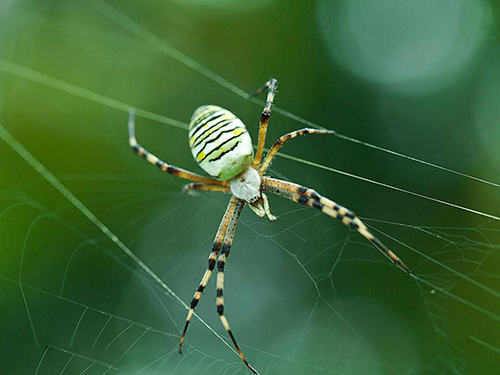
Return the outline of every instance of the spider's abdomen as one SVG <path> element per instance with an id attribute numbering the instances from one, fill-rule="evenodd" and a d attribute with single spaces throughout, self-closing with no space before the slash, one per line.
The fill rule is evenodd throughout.
<path id="1" fill-rule="evenodd" d="M 197 109 L 193 114 L 189 127 L 189 142 L 192 154 L 195 159 L 202 169 L 215 178 L 222 180 L 228 180 L 244 171 L 251 164 L 253 157 L 253 149 L 250 136 L 245 126 L 242 121 L 229 111 L 220 107 L 212 105 L 205 105 Z"/>

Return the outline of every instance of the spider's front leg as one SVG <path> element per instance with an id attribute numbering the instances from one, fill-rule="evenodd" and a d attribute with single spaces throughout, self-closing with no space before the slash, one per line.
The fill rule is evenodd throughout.
<path id="1" fill-rule="evenodd" d="M 276 79 L 272 78 L 255 92 L 252 96 L 256 96 L 263 92 L 266 89 L 268 89 L 268 93 L 266 103 L 261 115 L 261 118 L 259 128 L 258 144 L 254 160 L 252 164 L 253 168 L 258 168 L 262 158 L 270 115 L 277 88 L 278 82 Z"/>
<path id="2" fill-rule="evenodd" d="M 315 134 L 334 135 L 335 131 L 332 130 L 303 128 L 299 130 L 288 133 L 280 137 L 273 145 L 269 150 L 264 160 L 259 168 L 259 172 L 262 176 L 267 170 L 270 165 L 279 149 L 282 147 L 285 142 L 296 137 L 305 135 L 310 134 Z"/>

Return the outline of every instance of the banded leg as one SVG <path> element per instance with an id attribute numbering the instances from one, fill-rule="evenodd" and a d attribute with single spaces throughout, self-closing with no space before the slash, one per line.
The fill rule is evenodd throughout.
<path id="1" fill-rule="evenodd" d="M 290 139 L 300 136 L 310 134 L 335 134 L 335 132 L 331 130 L 324 130 L 304 128 L 299 130 L 288 133 L 280 137 L 273 145 L 268 152 L 266 156 L 259 169 L 260 174 L 263 175 L 273 160 L 275 155 L 285 142 Z"/>
<path id="2" fill-rule="evenodd" d="M 189 183 L 191 184 L 186 184 L 183 188 L 183 193 L 187 193 L 192 190 L 212 191 L 215 192 L 231 193 L 230 187 L 226 186 L 211 185 L 207 185 L 202 183 Z"/>
<path id="3" fill-rule="evenodd" d="M 257 89 L 256 95 L 262 92 L 267 88 L 268 90 L 267 100 L 264 108 L 262 113 L 259 128 L 259 133 L 258 144 L 256 154 L 252 166 L 256 169 L 260 164 L 262 157 L 266 136 L 268 124 L 271 113 L 273 103 L 277 88 L 278 82 L 276 79 L 272 78 L 258 90 Z"/>
<path id="4" fill-rule="evenodd" d="M 228 184 L 225 182 L 202 176 L 180 168 L 168 164 L 146 150 L 138 144 L 135 135 L 135 111 L 131 110 L 129 113 L 128 130 L 129 128 L 129 144 L 134 152 L 145 159 L 150 163 L 158 167 L 160 170 L 181 178 L 193 181 L 200 182 L 210 185 L 215 185 L 224 186 Z"/>
<path id="5" fill-rule="evenodd" d="M 211 276 L 216 264 L 216 258 L 220 250 L 227 231 L 233 217 L 237 211 L 237 207 L 240 200 L 234 196 L 230 201 L 222 220 L 215 238 L 211 252 L 208 259 L 208 266 L 196 291 L 191 302 L 190 307 L 185 323 L 179 346 L 179 352 L 182 353 L 182 347 L 190 321 L 191 321 L 194 311 Z"/>
<path id="6" fill-rule="evenodd" d="M 251 98 L 254 98 L 258 96 L 264 92 L 264 91 L 270 87 L 270 83 L 272 78 L 270 80 L 266 82 L 254 92 L 249 94 L 250 99 Z"/>
<path id="7" fill-rule="evenodd" d="M 226 234 L 226 236 L 219 255 L 217 263 L 218 272 L 217 277 L 217 311 L 221 321 L 232 341 L 238 353 L 245 364 L 254 374 L 259 374 L 248 362 L 244 356 L 233 334 L 227 319 L 224 314 L 224 301 L 223 297 L 224 283 L 224 269 L 226 260 L 229 255 L 235 232 L 239 215 L 245 203 L 241 200 L 232 219 Z"/>
<path id="8" fill-rule="evenodd" d="M 342 206 L 318 194 L 315 190 L 304 187 L 297 184 L 266 177 L 262 177 L 263 189 L 285 197 L 291 200 L 306 206 L 315 207 L 327 215 L 337 219 L 346 225 L 356 230 L 374 245 L 395 264 L 408 273 L 411 273 L 408 267 L 402 261 L 399 257 L 390 250 L 378 239 L 371 233 L 367 227 L 353 212 Z"/>

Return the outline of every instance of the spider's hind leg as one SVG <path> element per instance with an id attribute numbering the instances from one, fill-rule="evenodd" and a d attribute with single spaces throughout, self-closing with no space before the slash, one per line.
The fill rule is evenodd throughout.
<path id="1" fill-rule="evenodd" d="M 231 329 L 227 318 L 224 313 L 224 278 L 225 264 L 231 248 L 238 220 L 239 215 L 245 203 L 246 202 L 240 200 L 236 208 L 235 214 L 232 219 L 227 230 L 221 250 L 217 260 L 217 272 L 218 270 L 217 278 L 217 312 L 223 325 L 231 339 L 240 357 L 250 371 L 255 374 L 259 373 L 249 364 L 239 346 Z"/>
<path id="2" fill-rule="evenodd" d="M 188 327 L 194 313 L 195 309 L 212 274 L 216 264 L 216 258 L 220 251 L 229 226 L 238 209 L 237 207 L 239 200 L 235 197 L 233 197 L 227 207 L 226 211 L 222 220 L 215 238 L 211 252 L 208 259 L 208 266 L 196 291 L 195 292 L 191 302 L 189 311 L 187 315 L 179 346 L 179 352 L 182 353 L 182 346 L 184 342 Z"/>
<path id="3" fill-rule="evenodd" d="M 408 273 L 412 273 L 409 269 L 397 255 L 386 247 L 381 241 L 372 234 L 368 228 L 353 212 L 342 206 L 318 194 L 315 190 L 307 188 L 297 184 L 268 177 L 262 177 L 263 185 L 265 190 L 287 198 L 303 205 L 316 208 L 325 214 L 340 221 L 344 224 L 356 230 L 376 247 L 395 264 Z"/>

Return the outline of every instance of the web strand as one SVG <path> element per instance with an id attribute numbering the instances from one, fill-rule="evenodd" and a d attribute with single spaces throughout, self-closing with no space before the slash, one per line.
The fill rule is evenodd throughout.
<path id="1" fill-rule="evenodd" d="M 213 71 L 207 68 L 174 47 L 106 2 L 101 0 L 85 0 L 86 3 L 96 10 L 149 44 L 160 52 L 166 55 L 232 92 L 238 96 L 255 104 L 262 105 L 265 103 L 255 98 L 251 98 L 247 92 Z M 498 188 L 500 188 L 500 184 L 477 177 L 404 154 L 348 136 L 334 131 L 335 136 L 346 141 L 358 144 L 408 160 L 466 178 Z M 273 106 L 273 111 L 305 125 L 320 129 L 324 129 L 331 130 L 295 114 L 278 106 Z"/>
<path id="2" fill-rule="evenodd" d="M 18 65 L 0 58 L 0 70 L 7 73 L 53 88 L 97 103 L 103 105 L 128 113 L 131 108 L 135 108 L 136 115 L 154 121 L 186 130 L 188 129 L 188 124 L 142 109 L 133 106 L 71 84 L 47 75 L 32 70 Z M 488 218 L 493 220 L 500 221 L 500 217 L 498 216 L 442 200 L 381 182 L 370 179 L 337 169 L 313 162 L 278 151 L 276 155 L 293 161 L 363 181 L 421 198 Z"/>
<path id="3" fill-rule="evenodd" d="M 2 124 L 0 124 L 0 138 L 7 144 L 57 190 L 76 208 L 85 216 L 143 270 L 175 300 L 187 309 L 189 309 L 188 305 L 166 284 L 144 263 L 106 226 L 73 194 L 47 169 L 23 146 L 8 132 Z M 200 321 L 216 336 L 237 355 L 236 351 L 216 332 L 200 317 L 195 314 Z"/>
<path id="4" fill-rule="evenodd" d="M 341 282 L 337 285 L 335 277 L 342 263 L 353 261 L 357 265 L 366 262 L 377 266 L 384 264 L 370 259 L 349 259 L 349 255 L 344 250 L 350 245 L 359 245 L 356 241 L 351 240 L 351 234 L 345 234 L 344 239 L 322 249 L 315 243 L 313 257 L 307 255 L 306 241 L 311 241 L 315 238 L 300 231 L 301 225 L 305 220 L 295 220 L 304 209 L 291 209 L 280 216 L 286 224 L 286 215 L 293 219 L 289 224 L 280 229 L 281 223 L 275 224 L 252 222 L 243 223 L 255 236 L 254 246 L 259 239 L 263 239 L 273 243 L 285 254 L 293 258 L 300 270 L 293 275 L 298 277 L 301 272 L 309 278 L 317 296 L 307 321 L 304 323 L 303 330 L 299 331 L 300 336 L 293 355 L 287 357 L 274 354 L 261 348 L 246 346 L 248 350 L 253 350 L 256 355 L 256 364 L 264 370 L 262 374 L 272 374 L 277 373 L 273 364 L 281 362 L 291 366 L 292 372 L 300 373 L 306 368 L 309 373 L 313 372 L 317 373 L 356 374 L 355 359 L 347 358 L 358 352 L 358 345 L 362 349 L 366 349 L 377 357 L 377 365 L 382 362 L 389 373 L 400 373 L 397 362 L 385 361 L 378 347 L 373 347 L 370 341 L 365 340 L 366 335 L 358 332 L 357 327 L 346 315 L 348 311 L 344 310 L 344 302 L 349 303 L 337 289 Z M 446 240 L 450 248 L 436 246 L 434 255 L 431 249 L 426 249 L 427 254 L 419 251 L 420 245 L 413 247 L 406 243 L 379 231 L 423 258 L 422 262 L 417 264 L 419 274 L 408 280 L 417 290 L 411 298 L 418 301 L 427 311 L 431 326 L 444 338 L 443 342 L 449 349 L 445 356 L 440 355 L 433 358 L 446 363 L 452 373 L 459 374 L 465 373 L 460 366 L 465 367 L 466 355 L 465 349 L 453 338 L 447 325 L 454 318 L 450 316 L 454 309 L 449 302 L 456 301 L 461 310 L 472 310 L 487 317 L 496 324 L 500 323 L 500 315 L 495 314 L 495 310 L 486 308 L 479 305 L 490 306 L 485 304 L 476 304 L 473 296 L 462 297 L 457 287 L 464 280 L 494 297 L 499 299 L 499 293 L 489 286 L 488 281 L 497 281 L 499 277 L 488 270 L 486 258 L 499 248 L 487 235 L 492 231 L 499 231 L 495 229 L 477 227 L 467 228 L 445 227 L 424 227 L 406 225 L 412 229 L 417 236 L 420 232 L 424 235 Z M 174 334 L 178 329 L 174 321 L 171 333 L 154 329 L 149 326 L 124 318 L 128 313 L 120 313 L 121 316 L 108 314 L 102 310 L 95 309 L 90 306 L 63 297 L 66 276 L 71 263 L 67 263 L 60 291 L 55 294 L 50 294 L 45 290 L 31 286 L 23 279 L 23 263 L 21 258 L 19 280 L 8 278 L 9 282 L 17 284 L 21 289 L 23 300 L 30 319 L 31 330 L 37 341 L 35 327 L 31 319 L 31 308 L 35 323 L 38 322 L 33 303 L 29 309 L 24 290 L 30 289 L 39 293 L 52 296 L 68 304 L 74 304 L 79 306 L 83 309 L 75 315 L 75 322 L 67 333 L 71 337 L 70 348 L 64 349 L 62 347 L 44 346 L 43 341 L 48 338 L 40 335 L 42 347 L 38 349 L 41 356 L 34 375 L 44 373 L 45 367 L 49 367 L 53 352 L 59 352 L 68 355 L 63 357 L 58 357 L 59 363 L 57 373 L 77 373 L 69 371 L 78 358 L 90 363 L 83 371 L 79 370 L 79 375 L 85 374 L 93 365 L 105 367 L 105 373 L 109 374 L 120 370 L 127 371 L 128 360 L 120 363 L 124 358 L 128 356 L 133 347 L 149 332 L 154 333 L 159 333 L 170 338 L 179 338 Z M 152 43 L 147 44 L 153 47 L 147 51 L 154 49 L 162 54 L 169 56 L 240 97 L 248 99 L 245 92 L 233 84 L 177 50 L 105 2 L 98 0 L 88 2 L 102 14 L 109 14 L 116 24 L 131 23 L 126 29 L 144 40 L 149 33 L 157 39 Z M 128 246 L 136 241 L 139 237 L 147 235 L 150 223 L 144 227 L 132 241 L 125 245 L 118 239 L 125 231 L 122 226 L 115 236 L 94 214 L 95 222 L 85 212 L 86 207 L 59 181 L 65 181 L 66 176 L 59 176 L 60 180 L 55 177 L 0 124 L 0 137 L 8 144 L 86 217 L 83 221 L 88 220 L 98 227 L 125 255 L 130 256 L 113 238 L 117 239 L 123 246 L 131 252 Z M 126 113 L 132 106 L 128 104 L 71 84 L 55 78 L 5 60 L 0 59 L 0 71 L 10 74 L 101 105 Z M 153 361 L 137 370 L 133 374 L 143 374 L 147 372 L 165 372 L 169 366 L 180 373 L 186 367 L 193 375 L 196 371 L 205 373 L 209 370 L 215 371 L 215 368 L 223 368 L 217 373 L 235 373 L 239 369 L 238 364 L 226 362 L 219 357 L 212 357 L 200 351 L 193 346 L 189 346 L 186 355 L 174 365 L 171 364 L 176 348 L 159 357 L 155 355 Z M 93 348 L 99 340 L 100 345 L 109 347 L 115 342 L 111 350 L 118 349 L 121 343 L 117 341 L 119 337 L 123 339 L 125 331 L 132 327 L 138 327 L 142 329 L 135 340 L 120 353 L 118 361 L 97 362 L 93 356 L 86 356 L 84 351 L 77 350 L 71 347 L 74 342 L 77 347 L 85 342 L 79 341 L 85 322 L 94 311 L 109 317 L 100 331 L 101 323 L 93 325 L 99 333 L 92 346 Z M 500 217 L 494 215 L 458 205 L 412 191 L 403 189 L 392 185 L 362 177 L 317 163 L 281 153 L 279 156 L 298 163 L 373 184 L 402 193 L 411 195 L 419 199 L 425 199 L 435 203 L 498 221 Z M 158 277 L 150 270 L 154 277 L 139 264 L 140 268 L 127 264 L 120 255 L 112 258 L 144 282 L 149 289 L 154 290 L 154 295 L 167 314 L 171 317 L 170 312 L 160 299 L 161 294 L 168 295 L 185 307 L 187 307 L 179 297 L 175 297 L 166 290 L 160 281 L 166 277 Z M 314 332 L 314 324 L 317 317 L 316 311 L 322 309 L 324 304 L 329 309 L 327 329 L 315 338 L 315 342 L 322 342 L 317 359 L 312 358 L 312 362 L 301 362 L 301 350 L 308 339 L 306 336 Z M 421 160 L 337 133 L 337 137 L 346 141 L 364 146 L 402 158 L 482 183 L 500 188 L 500 184 L 488 181 Z M 187 124 L 146 110 L 136 109 L 137 114 L 144 118 L 181 129 L 187 129 Z M 300 240 L 302 244 L 298 250 L 290 250 L 287 243 L 283 244 L 279 241 L 278 236 L 289 232 L 295 236 L 294 241 Z M 309 266 L 313 270 L 316 264 L 325 261 L 321 256 L 325 253 L 332 256 L 334 262 L 326 272 L 310 272 Z M 307 125 L 311 127 L 324 128 L 319 125 L 304 119 L 280 108 L 276 108 L 276 112 Z M 105 331 L 112 331 L 112 325 L 107 325 L 117 319 L 122 323 L 130 324 L 111 339 L 107 338 Z M 24 201 L 17 202 L 0 212 L 0 221 L 9 211 L 22 206 L 34 206 L 37 202 L 31 202 L 25 197 L 21 197 Z M 473 336 L 467 336 L 472 341 L 495 352 L 500 354 L 500 349 Z M 322 353 L 324 348 L 332 349 L 332 353 L 325 353 L 324 357 L 331 356 L 327 361 L 336 366 L 320 366 L 319 357 L 325 362 Z M 96 245 L 92 239 L 88 239 L 75 248 L 73 255 L 82 247 L 88 244 Z M 224 339 L 216 333 L 201 319 L 199 320 L 226 345 L 232 349 Z M 467 258 L 470 252 L 480 252 L 480 260 Z M 322 289 L 323 282 L 330 284 L 333 291 L 333 301 L 329 290 Z M 112 181 L 111 175 L 107 174 L 101 178 L 97 176 L 97 181 Z M 153 350 L 144 342 L 140 342 L 140 351 Z M 480 240 L 475 240 L 476 236 L 469 238 L 465 233 L 476 232 L 481 236 Z M 442 270 L 432 267 L 432 273 L 424 273 L 427 265 L 439 266 Z M 29 228 L 22 248 L 23 255 L 30 232 Z M 276 225 L 276 234 L 269 235 L 269 229 Z M 83 207 L 78 207 L 69 197 L 73 196 Z M 344 371 L 345 362 L 350 363 L 351 369 Z M 342 349 L 345 343 L 352 345 L 347 351 Z M 470 265 L 473 271 L 463 270 L 464 265 Z M 29 267 L 25 267 L 25 279 L 29 280 L 28 273 Z M 81 176 L 81 181 L 88 181 L 89 175 Z M 140 190 L 141 194 L 146 190 L 149 195 L 152 187 Z M 260 360 L 270 360 L 267 368 Z M 400 223 L 387 223 L 396 226 L 406 226 Z M 463 229 L 464 233 L 455 234 L 455 230 Z M 262 105 L 260 101 L 255 99 L 250 102 Z M 261 224 L 267 230 L 256 230 Z M 130 205 L 131 200 L 127 200 L 123 206 Z M 193 369 L 196 358 L 201 358 Z M 100 191 L 100 198 L 106 197 L 104 193 Z M 241 266 L 239 273 L 243 274 L 244 266 Z M 306 220 L 312 220 L 317 216 L 313 215 Z M 39 221 L 40 215 L 35 218 L 33 222 Z M 94 33 L 98 33 L 103 30 L 94 29 Z M 428 363 L 429 368 L 433 368 L 434 364 Z M 46 177 L 51 176 L 57 183 Z M 156 257 L 161 256 L 161 252 L 157 252 Z M 125 36 L 121 45 L 125 45 Z M 137 264 L 137 258 L 131 258 Z M 326 321 L 319 322 L 326 326 Z M 341 245 L 340 252 L 335 253 Z M 335 341 L 333 347 L 330 341 Z M 111 353 L 106 357 L 111 359 Z M 199 357 L 191 354 L 201 354 Z M 87 205 L 92 202 L 86 200 Z M 116 178 L 123 179 L 122 175 Z M 445 233 L 449 230 L 454 233 Z M 0 278 L 7 280 L 3 275 Z M 353 336 L 355 341 L 350 341 Z M 485 284 L 475 280 L 476 278 Z M 436 302 L 436 296 L 440 296 Z M 332 227 L 329 231 L 336 229 Z M 203 362 L 204 367 L 200 369 Z M 148 264 L 153 263 L 148 260 Z"/>

